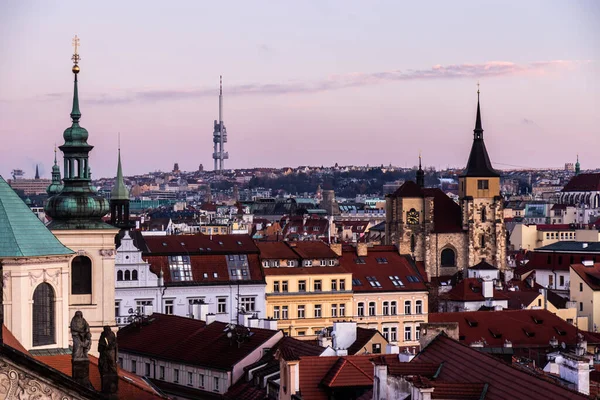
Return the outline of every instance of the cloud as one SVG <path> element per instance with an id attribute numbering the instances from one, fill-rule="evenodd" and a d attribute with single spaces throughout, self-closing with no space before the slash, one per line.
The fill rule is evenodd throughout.
<path id="1" fill-rule="evenodd" d="M 591 61 L 567 60 L 552 60 L 550 61 L 538 61 L 527 64 L 520 64 L 504 61 L 494 61 L 478 64 L 435 65 L 428 69 L 411 69 L 364 73 L 360 72 L 329 76 L 328 78 L 311 82 L 263 83 L 256 83 L 240 84 L 226 87 L 226 95 L 274 95 L 304 93 L 313 93 L 392 82 L 419 80 L 450 79 L 479 79 L 489 77 L 511 76 L 521 74 L 544 74 L 556 69 L 571 68 Z M 218 93 L 215 88 L 199 88 L 195 89 L 135 90 L 125 91 L 120 94 L 111 93 L 86 96 L 86 101 L 98 104 L 114 104 L 145 101 L 165 101 L 214 96 Z M 265 44 L 258 46 L 263 51 L 273 51 Z M 46 98 L 56 98 L 61 93 L 48 93 Z"/>

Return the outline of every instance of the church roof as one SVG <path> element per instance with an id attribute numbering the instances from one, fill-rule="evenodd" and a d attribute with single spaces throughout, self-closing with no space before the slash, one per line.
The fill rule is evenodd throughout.
<path id="1" fill-rule="evenodd" d="M 19 197 L 0 175 L 0 257 L 20 257 L 54 255 L 64 255 L 71 254 L 74 252 L 63 245 L 44 225 L 40 220 Z"/>
<path id="2" fill-rule="evenodd" d="M 565 186 L 562 190 L 562 192 L 591 192 L 600 191 L 600 173 L 585 173 L 573 177 Z"/>
<path id="3" fill-rule="evenodd" d="M 497 171 L 493 169 L 491 162 L 484 143 L 479 100 L 479 91 L 478 93 L 478 98 L 476 122 L 474 133 L 474 139 L 467 165 L 462 175 L 464 177 L 499 177 L 500 175 Z"/>

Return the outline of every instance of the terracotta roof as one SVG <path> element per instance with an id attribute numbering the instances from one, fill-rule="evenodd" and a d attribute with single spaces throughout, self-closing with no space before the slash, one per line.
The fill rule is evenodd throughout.
<path id="1" fill-rule="evenodd" d="M 207 325 L 200 321 L 184 317 L 160 314 L 154 314 L 148 318 L 151 322 L 147 325 L 141 325 L 131 324 L 118 331 L 118 341 L 120 351 L 145 355 L 166 360 L 171 360 L 191 365 L 196 365 L 219 370 L 230 370 L 239 362 L 274 336 L 282 333 L 277 331 L 255 328 L 248 328 L 251 335 L 248 340 L 234 346 L 225 333 L 227 324 L 218 321 Z"/>
<path id="2" fill-rule="evenodd" d="M 460 341 L 468 346 L 474 342 L 485 340 L 485 348 L 503 348 L 506 339 L 512 343 L 513 348 L 548 347 L 550 339 L 554 338 L 569 345 L 574 345 L 578 343 L 577 332 L 582 333 L 589 343 L 600 343 L 600 335 L 589 332 L 579 330 L 574 326 L 547 310 L 534 310 L 523 309 L 519 310 L 487 311 L 456 312 L 448 313 L 433 313 L 429 315 L 429 322 L 458 322 L 459 328 Z"/>
<path id="3" fill-rule="evenodd" d="M 289 259 L 294 260 L 300 257 L 290 248 L 286 242 L 278 241 L 280 242 L 256 242 L 256 246 L 257 246 L 260 252 L 261 259 Z"/>
<path id="4" fill-rule="evenodd" d="M 498 270 L 498 268 L 484 261 L 481 261 L 481 262 L 469 268 L 469 269 L 474 270 Z"/>
<path id="5" fill-rule="evenodd" d="M 321 241 L 298 241 L 296 242 L 289 242 L 290 248 L 303 259 L 329 259 L 338 258 L 338 255 L 325 243 Z"/>
<path id="6" fill-rule="evenodd" d="M 582 264 L 576 264 L 570 266 L 576 274 L 593 290 L 600 290 L 600 263 L 596 263 L 591 266 L 586 266 Z"/>
<path id="7" fill-rule="evenodd" d="M 574 227 L 568 224 L 537 224 L 536 226 L 536 230 L 539 231 L 575 231 Z"/>
<path id="8" fill-rule="evenodd" d="M 507 399 L 518 400 L 577 399 L 584 399 L 588 397 L 545 380 L 536 375 L 514 367 L 494 357 L 471 348 L 449 338 L 442 334 L 437 337 L 410 362 L 413 363 L 427 362 L 432 363 L 444 363 L 435 381 L 440 383 L 471 384 L 460 391 L 453 390 L 452 397 L 445 398 L 464 398 L 459 396 L 463 393 L 467 396 L 472 396 L 477 386 L 483 383 L 488 385 L 484 399 L 489 400 L 503 400 Z M 452 388 L 440 386 L 442 393 Z M 458 385 L 452 389 L 459 389 Z"/>
<path id="9" fill-rule="evenodd" d="M 220 255 L 190 255 L 190 264 L 192 275 L 192 281 L 174 281 L 171 274 L 168 256 L 164 255 L 160 256 L 149 255 L 142 258 L 150 264 L 150 269 L 155 275 L 160 276 L 160 271 L 163 270 L 165 284 L 182 286 L 204 284 L 220 284 L 232 282 L 236 284 L 252 284 L 258 282 L 264 282 L 258 254 L 247 254 L 248 268 L 248 279 L 232 279 L 227 263 L 227 259 L 229 255 L 222 254 Z"/>
<path id="10" fill-rule="evenodd" d="M 20 352 L 25 354 L 31 356 L 30 354 L 25 348 L 16 338 L 8 328 L 4 325 L 2 325 L 2 339 L 4 344 L 11 347 L 16 350 L 20 351 Z"/>
<path id="11" fill-rule="evenodd" d="M 423 197 L 423 193 L 422 188 L 413 181 L 409 181 L 411 180 L 405 182 L 391 195 L 392 197 L 409 198 Z"/>
<path id="12" fill-rule="evenodd" d="M 119 385 L 118 393 L 119 399 L 125 400 L 130 399 L 132 400 L 145 399 L 149 400 L 154 399 L 164 399 L 168 398 L 158 391 L 148 382 L 141 377 L 137 375 L 124 370 L 118 367 Z M 36 356 L 35 358 L 41 362 L 69 376 L 72 376 L 72 359 L 71 355 L 55 355 L 51 356 Z M 96 390 L 101 390 L 101 379 L 98 367 L 98 359 L 89 354 L 90 364 L 89 373 L 90 381 Z"/>
<path id="13" fill-rule="evenodd" d="M 333 388 L 339 386 L 364 388 L 365 391 L 371 389 L 373 384 L 373 366 L 371 362 L 372 354 L 368 355 L 360 355 L 339 357 L 335 356 L 321 357 L 301 357 L 299 365 L 299 388 L 302 394 L 302 400 L 325 400 L 329 399 L 326 389 L 321 383 L 334 384 Z M 330 371 L 335 368 L 338 373 L 337 375 Z M 351 364 L 344 363 L 343 360 L 351 361 Z"/>
<path id="14" fill-rule="evenodd" d="M 229 400 L 264 400 L 268 398 L 266 388 L 259 387 L 250 382 L 245 381 L 242 379 L 232 386 L 229 389 L 223 396 L 224 399 Z"/>
<path id="15" fill-rule="evenodd" d="M 477 278 L 467 278 L 456 284 L 450 291 L 443 295 L 443 298 L 454 301 L 483 301 L 486 299 L 483 295 L 482 284 L 483 282 Z M 508 297 L 501 291 L 493 288 L 493 300 L 508 300 Z"/>
<path id="16" fill-rule="evenodd" d="M 575 176 L 568 182 L 562 190 L 562 192 L 589 192 L 600 191 L 600 173 L 584 173 Z"/>
<path id="17" fill-rule="evenodd" d="M 360 327 L 356 327 L 356 340 L 349 346 L 347 350 L 349 355 L 353 355 L 358 354 L 364 352 L 364 348 L 369 341 L 373 339 L 373 337 L 381 333 L 376 329 L 369 329 Z"/>
<path id="18" fill-rule="evenodd" d="M 310 275 L 333 274 L 345 274 L 350 272 L 346 271 L 344 267 L 338 266 L 328 266 L 324 267 L 318 266 L 312 267 L 283 267 L 275 268 L 271 267 L 267 268 L 263 268 L 263 272 L 265 276 L 293 275 Z"/>
<path id="19" fill-rule="evenodd" d="M 227 254 L 250 253 L 258 253 L 258 249 L 249 235 L 234 234 L 216 235 L 211 236 L 202 234 L 195 234 L 193 235 L 146 236 L 145 235 L 144 239 L 149 250 L 150 255 L 185 254 Z"/>
<path id="20" fill-rule="evenodd" d="M 536 291 L 527 290 L 525 291 L 517 290 L 513 291 L 506 291 L 504 292 L 508 299 L 508 309 L 518 310 L 527 307 L 541 294 Z M 538 306 L 535 303 L 534 306 Z"/>
<path id="21" fill-rule="evenodd" d="M 340 261 L 340 265 L 347 271 L 352 273 L 353 283 L 352 288 L 354 292 L 418 291 L 422 291 L 426 290 L 424 279 L 419 273 L 417 268 L 406 255 L 401 255 L 394 249 L 389 246 L 376 246 L 368 248 L 366 256 L 358 257 L 355 250 L 343 251 Z M 394 276 L 394 281 L 390 278 Z M 399 285 L 394 285 L 395 281 Z M 399 277 L 398 281 L 395 277 Z"/>

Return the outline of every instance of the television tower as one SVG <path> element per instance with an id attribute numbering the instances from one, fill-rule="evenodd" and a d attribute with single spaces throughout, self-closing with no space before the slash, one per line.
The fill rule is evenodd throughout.
<path id="1" fill-rule="evenodd" d="M 224 145 L 227 141 L 227 134 L 226 129 L 223 122 L 223 105 L 222 82 L 222 76 L 220 76 L 219 110 L 219 120 L 214 120 L 214 130 L 213 137 L 214 149 L 213 153 L 214 165 L 214 171 L 222 171 L 224 168 L 224 160 L 229 159 L 228 153 L 224 149 Z"/>

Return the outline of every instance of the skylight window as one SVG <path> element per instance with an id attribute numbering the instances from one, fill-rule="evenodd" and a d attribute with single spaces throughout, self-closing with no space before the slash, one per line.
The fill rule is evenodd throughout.
<path id="1" fill-rule="evenodd" d="M 403 283 L 398 276 L 389 276 L 389 278 L 392 282 L 395 285 L 393 286 L 400 287 L 405 285 Z"/>
<path id="2" fill-rule="evenodd" d="M 411 282 L 419 282 L 419 278 L 416 276 L 408 275 L 407 278 L 408 281 Z"/>
<path id="3" fill-rule="evenodd" d="M 365 258 L 360 257 L 358 258 L 356 258 L 355 261 L 356 264 L 364 264 L 366 263 L 364 259 Z"/>
<path id="4" fill-rule="evenodd" d="M 387 258 L 383 257 L 378 257 L 380 258 L 376 258 L 377 263 L 382 264 L 387 264 L 388 262 Z"/>
<path id="5" fill-rule="evenodd" d="M 359 279 L 355 278 L 351 280 L 353 281 L 352 282 L 354 286 L 362 286 L 362 282 Z"/>
<path id="6" fill-rule="evenodd" d="M 381 288 L 381 284 L 378 281 L 376 277 L 370 276 L 366 276 L 367 280 L 372 287 L 374 287 Z"/>
<path id="7" fill-rule="evenodd" d="M 174 256 L 169 256 L 168 258 L 171 276 L 173 281 L 191 281 L 192 277 L 190 261 L 190 257 L 187 255 L 178 255 Z"/>

